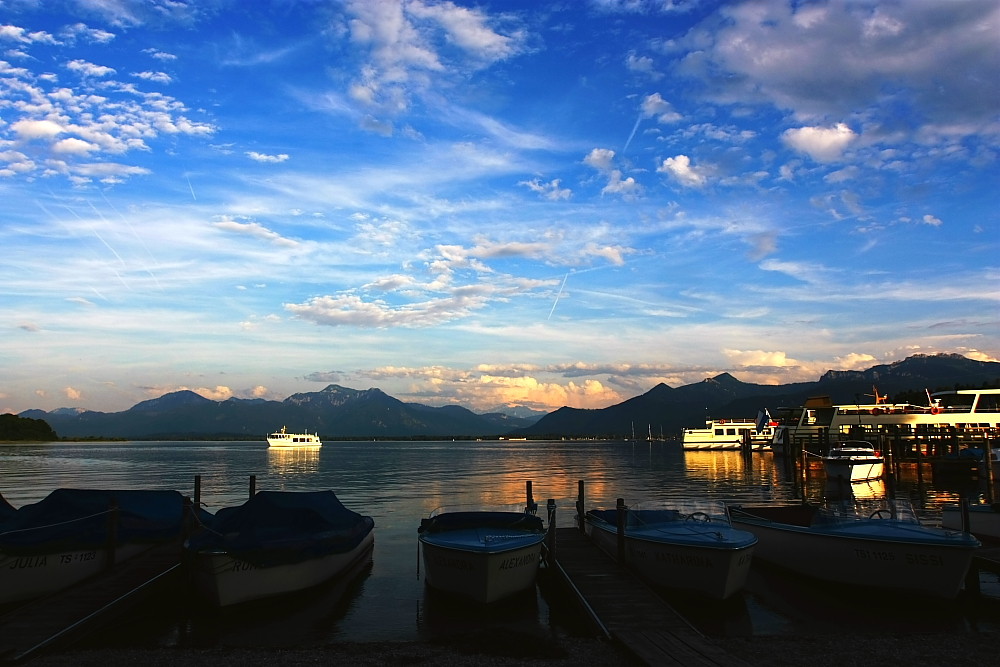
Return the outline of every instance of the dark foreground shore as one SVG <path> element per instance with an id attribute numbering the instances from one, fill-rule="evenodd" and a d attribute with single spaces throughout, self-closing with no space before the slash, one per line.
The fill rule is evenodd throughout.
<path id="1" fill-rule="evenodd" d="M 615 643 L 592 638 L 560 639 L 478 635 L 433 642 L 338 643 L 301 649 L 256 649 L 234 648 L 193 649 L 169 648 L 81 649 L 67 650 L 38 657 L 28 663 L 34 667 L 106 667 L 118 665 L 141 665 L 145 667 L 233 667 L 257 665 L 430 665 L 482 667 L 519 665 L 620 667 L 640 663 L 624 649 Z M 885 635 L 873 628 L 871 634 L 832 634 L 792 637 L 778 636 L 718 639 L 712 640 L 733 657 L 733 663 L 761 667 L 870 667 L 875 664 L 884 667 L 937 667 L 948 664 L 985 665 L 996 664 L 1000 633 L 968 631 L 958 634 Z"/>

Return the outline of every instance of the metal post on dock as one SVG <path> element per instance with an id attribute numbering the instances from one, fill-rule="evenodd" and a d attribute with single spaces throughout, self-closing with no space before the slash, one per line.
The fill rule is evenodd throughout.
<path id="1" fill-rule="evenodd" d="M 616 502 L 617 516 L 617 553 L 619 563 L 625 563 L 625 529 L 627 517 L 627 509 L 623 498 L 618 498 Z"/>
<path id="2" fill-rule="evenodd" d="M 115 553 L 118 540 L 118 526 L 119 506 L 117 500 L 112 499 L 109 508 L 107 522 L 106 560 L 105 566 L 109 569 L 115 565 Z"/>
<path id="3" fill-rule="evenodd" d="M 578 480 L 578 495 L 576 504 L 578 528 L 580 532 L 585 534 L 586 530 L 585 525 L 585 480 Z"/>
<path id="4" fill-rule="evenodd" d="M 548 499 L 546 507 L 547 513 L 546 558 L 546 562 L 550 564 L 554 564 L 556 559 L 556 535 L 557 531 L 556 508 L 556 503 L 554 499 Z"/>
<path id="5" fill-rule="evenodd" d="M 250 475 L 249 482 L 249 497 L 251 498 L 255 495 L 256 491 L 256 475 Z"/>

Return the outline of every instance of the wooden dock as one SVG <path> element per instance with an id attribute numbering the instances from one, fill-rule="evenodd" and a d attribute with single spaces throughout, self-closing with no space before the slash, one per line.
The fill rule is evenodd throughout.
<path id="1" fill-rule="evenodd" d="M 619 643 L 641 661 L 650 665 L 666 665 L 716 667 L 748 665 L 745 661 L 724 651 L 703 635 L 648 586 L 602 551 L 576 528 L 560 528 L 555 530 L 555 557 L 550 566 L 578 598 L 591 618 L 607 637 Z"/>
<path id="2" fill-rule="evenodd" d="M 64 644 L 107 623 L 160 584 L 166 584 L 172 577 L 180 574 L 181 552 L 179 543 L 154 547 L 116 566 L 107 572 L 80 583 L 65 591 L 29 602 L 0 617 L 0 663 L 13 663 L 28 660 L 46 649 Z"/>

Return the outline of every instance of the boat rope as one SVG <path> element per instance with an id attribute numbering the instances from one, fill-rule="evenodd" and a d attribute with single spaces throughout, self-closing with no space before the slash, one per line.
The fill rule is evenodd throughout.
<path id="1" fill-rule="evenodd" d="M 113 510 L 105 510 L 86 516 L 55 523 L 12 530 L 0 533 L 0 538 L 18 533 L 28 532 L 38 530 L 42 530 L 70 524 L 77 522 L 95 518 L 104 515 L 110 514 Z"/>

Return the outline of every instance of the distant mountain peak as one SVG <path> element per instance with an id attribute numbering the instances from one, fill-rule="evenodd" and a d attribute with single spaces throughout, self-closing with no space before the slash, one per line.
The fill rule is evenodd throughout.
<path id="1" fill-rule="evenodd" d="M 155 411 L 168 410 L 185 406 L 213 403 L 211 399 L 206 398 L 195 392 L 190 390 L 179 390 L 181 391 L 172 392 L 165 394 L 157 398 L 147 400 L 136 404 L 128 410 L 132 412 Z"/>

